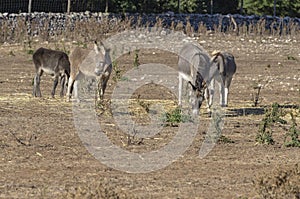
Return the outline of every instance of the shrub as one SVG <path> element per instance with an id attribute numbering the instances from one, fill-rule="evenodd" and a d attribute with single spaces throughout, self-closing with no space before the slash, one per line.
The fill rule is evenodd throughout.
<path id="1" fill-rule="evenodd" d="M 178 123 L 184 122 L 183 123 L 191 121 L 191 116 L 183 114 L 180 108 L 176 108 L 170 111 L 163 114 L 162 119 L 165 125 L 176 126 L 178 126 Z"/>
<path id="2" fill-rule="evenodd" d="M 273 103 L 271 108 L 267 110 L 266 111 L 265 116 L 261 121 L 258 133 L 256 137 L 256 141 L 259 143 L 264 144 L 274 144 L 274 140 L 272 136 L 272 130 L 271 128 L 274 123 L 278 122 L 282 124 L 286 124 L 287 122 L 280 117 L 283 115 L 282 110 L 279 106 L 279 104 L 277 103 Z"/>
<path id="3" fill-rule="evenodd" d="M 299 130 L 295 127 L 297 127 L 296 121 L 293 114 L 291 113 L 290 113 L 292 120 L 292 124 L 290 128 L 285 137 L 285 146 L 290 147 L 300 147 L 300 139 L 299 141 L 300 130 Z M 291 139 L 288 139 L 289 138 Z"/>

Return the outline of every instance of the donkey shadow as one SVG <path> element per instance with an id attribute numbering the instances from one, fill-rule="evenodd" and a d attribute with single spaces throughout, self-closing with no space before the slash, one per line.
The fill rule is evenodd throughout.
<path id="1" fill-rule="evenodd" d="M 257 115 L 261 115 L 265 114 L 265 108 L 267 107 L 247 107 L 243 108 L 237 108 L 227 109 L 226 112 L 226 117 L 237 117 L 242 116 Z"/>
<path id="2" fill-rule="evenodd" d="M 237 117 L 241 116 L 256 115 L 261 115 L 265 114 L 267 108 L 270 108 L 267 106 L 264 106 L 260 107 L 252 107 L 238 108 L 234 108 L 230 109 L 230 108 L 226 110 L 226 117 Z M 300 108 L 299 105 L 289 104 L 285 104 L 287 105 L 279 105 L 280 108 L 285 109 L 298 109 Z"/>

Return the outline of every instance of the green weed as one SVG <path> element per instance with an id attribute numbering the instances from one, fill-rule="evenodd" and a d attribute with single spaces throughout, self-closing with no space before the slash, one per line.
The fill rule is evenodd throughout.
<path id="1" fill-rule="evenodd" d="M 256 137 L 256 141 L 261 144 L 274 144 L 275 142 L 272 136 L 272 131 L 270 130 L 265 130 L 267 127 L 266 123 L 264 120 L 263 123 L 261 126 L 262 126 L 259 130 L 259 132 Z"/>
<path id="2" fill-rule="evenodd" d="M 287 147 L 300 147 L 300 142 L 299 138 L 300 134 L 300 130 L 297 129 L 297 125 L 293 114 L 291 113 L 290 113 L 292 120 L 292 124 L 290 128 L 285 137 L 285 141 L 284 145 Z"/>
<path id="3" fill-rule="evenodd" d="M 112 63 L 112 65 L 114 73 L 113 80 L 116 82 L 120 80 L 121 78 L 121 76 L 122 70 L 120 69 L 116 60 L 115 59 Z"/>
<path id="4" fill-rule="evenodd" d="M 10 51 L 9 54 L 9 56 L 15 56 L 15 53 L 12 51 Z"/>
<path id="5" fill-rule="evenodd" d="M 297 62 L 297 58 L 293 57 L 295 56 L 288 55 L 287 58 L 289 60 L 296 60 Z"/>
<path id="6" fill-rule="evenodd" d="M 148 103 L 140 99 L 140 94 L 137 99 L 138 104 L 142 107 L 143 107 L 146 112 L 149 113 L 150 109 L 150 103 Z"/>
<path id="7" fill-rule="evenodd" d="M 278 103 L 273 103 L 272 106 L 270 114 L 268 114 L 269 119 L 270 117 L 270 122 L 274 123 L 277 122 L 281 123 L 282 124 L 287 124 L 287 121 L 281 118 L 284 114 Z"/>
<path id="8" fill-rule="evenodd" d="M 178 126 L 178 123 L 184 122 L 183 123 L 191 121 L 191 117 L 190 115 L 186 115 L 182 113 L 181 109 L 177 107 L 177 108 L 174 109 L 168 112 L 164 113 L 163 112 L 162 119 L 163 123 L 167 126 Z"/>
<path id="9" fill-rule="evenodd" d="M 223 135 L 221 135 L 218 140 L 218 142 L 226 144 L 227 143 L 233 143 L 235 142 L 231 139 Z"/>
<path id="10" fill-rule="evenodd" d="M 27 54 L 33 55 L 34 51 L 33 49 L 28 49 L 27 52 Z"/>
<path id="11" fill-rule="evenodd" d="M 278 103 L 273 103 L 271 108 L 267 110 L 266 111 L 265 116 L 261 121 L 258 133 L 256 137 L 256 141 L 261 144 L 274 144 L 275 142 L 272 136 L 272 130 L 271 128 L 274 123 L 278 122 L 282 124 L 286 124 L 287 122 L 280 117 L 283 115 L 281 108 L 280 108 Z"/>

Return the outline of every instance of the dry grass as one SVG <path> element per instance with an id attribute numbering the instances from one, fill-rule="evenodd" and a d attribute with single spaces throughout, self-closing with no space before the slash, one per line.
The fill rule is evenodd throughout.
<path id="1" fill-rule="evenodd" d="M 124 192 L 120 187 L 115 187 L 115 182 L 106 178 L 102 178 L 95 181 L 90 182 L 86 182 L 74 188 L 75 187 L 66 188 L 64 192 L 59 198 L 70 199 L 80 199 L 99 198 L 120 199 L 126 199 L 130 198 L 133 199 L 137 197 L 135 197 L 129 193 Z"/>
<path id="2" fill-rule="evenodd" d="M 77 20 L 73 21 L 69 17 L 63 24 L 64 28 L 57 26 L 55 30 L 49 26 L 50 22 L 49 18 L 45 19 L 41 22 L 36 20 L 26 21 L 25 17 L 20 17 L 14 22 L 3 20 L 1 23 L 2 34 L 0 34 L 0 43 L 20 43 L 27 47 L 31 47 L 31 43 L 35 41 L 38 42 L 70 42 L 75 41 L 79 43 L 84 43 L 95 40 L 102 40 L 112 35 L 123 31 L 124 30 L 136 29 L 150 26 L 148 21 L 143 24 L 141 16 L 136 19 L 132 17 L 126 17 L 123 19 L 118 18 L 111 19 L 107 17 L 104 17 L 100 20 L 95 18 L 91 18 L 84 20 Z M 172 22 L 169 27 L 166 26 L 162 18 L 157 17 L 154 27 L 167 28 L 178 31 L 184 31 L 188 36 L 215 35 L 231 35 L 247 37 L 267 37 L 271 36 L 282 37 L 296 37 L 299 32 L 299 28 L 295 23 L 291 23 L 283 25 L 282 29 L 276 28 L 274 22 L 267 28 L 266 20 L 262 19 L 255 24 L 246 25 L 246 24 L 236 26 L 233 22 L 230 24 L 226 32 L 222 31 L 221 21 L 219 26 L 214 26 L 213 30 L 208 30 L 205 24 L 202 23 L 198 24 L 198 31 L 193 27 L 188 18 L 185 26 L 182 22 L 176 23 Z"/>
<path id="3" fill-rule="evenodd" d="M 300 165 L 298 164 L 288 169 L 283 170 L 277 169 L 276 170 L 271 172 L 271 174 L 267 173 L 263 176 L 258 178 L 255 184 L 258 192 L 262 198 L 269 199 L 273 198 L 282 199 L 288 198 L 292 199 L 296 199 L 300 198 L 300 187 L 299 183 L 300 175 Z"/>

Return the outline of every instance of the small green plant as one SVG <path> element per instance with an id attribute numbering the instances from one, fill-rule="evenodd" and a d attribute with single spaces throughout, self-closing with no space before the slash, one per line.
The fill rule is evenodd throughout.
<path id="1" fill-rule="evenodd" d="M 139 50 L 135 50 L 134 59 L 133 66 L 136 68 L 138 68 L 139 64 L 140 66 L 139 57 Z"/>
<path id="2" fill-rule="evenodd" d="M 34 50 L 32 49 L 28 49 L 27 51 L 27 55 L 28 54 L 32 55 L 34 52 Z"/>
<path id="3" fill-rule="evenodd" d="M 10 51 L 9 54 L 9 56 L 15 56 L 14 52 L 12 51 Z"/>
<path id="4" fill-rule="evenodd" d="M 70 53 L 70 49 L 69 51 L 63 42 L 63 47 L 62 51 L 66 53 L 68 56 Z"/>
<path id="5" fill-rule="evenodd" d="M 256 137 L 256 141 L 261 144 L 274 144 L 274 140 L 272 136 L 272 130 L 267 130 L 267 127 L 268 129 L 270 124 L 268 123 L 266 118 L 264 118 L 260 126 L 259 131 L 259 132 Z"/>
<path id="6" fill-rule="evenodd" d="M 121 81 L 129 81 L 129 78 L 125 76 L 122 76 L 120 80 Z"/>
<path id="7" fill-rule="evenodd" d="M 297 62 L 297 60 L 294 56 L 288 55 L 287 58 L 289 60 L 296 60 Z"/>
<path id="8" fill-rule="evenodd" d="M 81 41 L 77 41 L 75 44 L 76 46 L 81 47 L 85 49 L 87 49 L 88 45 L 87 47 L 87 43 Z"/>
<path id="9" fill-rule="evenodd" d="M 297 129 L 297 126 L 296 121 L 293 114 L 294 113 L 290 113 L 292 122 L 292 124 L 290 128 L 285 137 L 285 146 L 288 147 L 300 147 L 300 142 L 299 138 L 300 134 L 300 130 Z M 291 139 L 288 139 L 289 138 Z M 290 141 L 287 141 L 288 140 Z"/>
<path id="10" fill-rule="evenodd" d="M 135 135 L 137 135 L 137 131 L 134 127 L 133 130 L 133 135 L 128 135 L 127 138 L 127 146 L 132 145 L 139 145 L 143 144 L 144 139 L 142 138 L 140 138 Z"/>
<path id="11" fill-rule="evenodd" d="M 150 109 L 150 103 L 146 103 L 146 102 L 140 99 L 140 95 L 138 95 L 137 100 L 138 104 L 142 107 L 143 107 L 146 112 L 149 113 Z"/>
<path id="12" fill-rule="evenodd" d="M 223 135 L 221 135 L 218 140 L 218 142 L 226 144 L 227 143 L 233 143 L 235 142 L 231 139 Z"/>
<path id="13" fill-rule="evenodd" d="M 182 113 L 181 109 L 178 107 L 168 112 L 164 113 L 163 112 L 162 119 L 163 121 L 166 126 L 170 125 L 171 126 L 178 126 L 178 123 L 183 122 L 183 123 L 186 122 L 191 121 L 191 117 L 190 115 L 186 115 Z"/>
<path id="14" fill-rule="evenodd" d="M 266 110 L 265 116 L 261 121 L 258 133 L 256 137 L 256 141 L 261 144 L 274 144 L 275 141 L 274 140 L 272 136 L 272 130 L 271 128 L 274 123 L 278 122 L 282 124 L 286 124 L 287 122 L 281 118 L 282 114 L 283 114 L 281 109 L 280 108 L 278 103 L 273 103 L 271 108 L 268 110 Z"/>
<path id="15" fill-rule="evenodd" d="M 269 118 L 270 118 L 273 123 L 278 122 L 282 124 L 287 124 L 287 121 L 281 118 L 284 114 L 278 103 L 273 103 L 272 106 Z"/>
<path id="16" fill-rule="evenodd" d="M 87 49 L 88 45 L 87 47 L 87 43 L 83 43 L 82 46 L 84 49 Z"/>
<path id="17" fill-rule="evenodd" d="M 116 82 L 120 80 L 121 78 L 121 72 L 122 72 L 118 65 L 117 61 L 115 59 L 112 63 L 114 74 L 113 80 Z"/>

